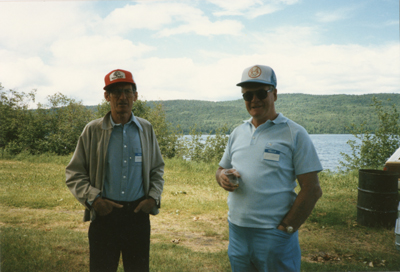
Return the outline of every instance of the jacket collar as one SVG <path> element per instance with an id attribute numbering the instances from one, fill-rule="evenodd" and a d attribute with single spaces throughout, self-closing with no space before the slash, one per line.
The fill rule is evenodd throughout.
<path id="1" fill-rule="evenodd" d="M 111 129 L 116 125 L 112 119 L 111 115 L 111 111 L 110 111 L 104 116 L 103 120 L 102 129 L 106 130 Z M 137 118 L 135 117 L 133 113 L 132 113 L 130 121 L 127 123 L 132 122 L 134 122 L 141 131 L 143 131 L 143 129 Z"/>

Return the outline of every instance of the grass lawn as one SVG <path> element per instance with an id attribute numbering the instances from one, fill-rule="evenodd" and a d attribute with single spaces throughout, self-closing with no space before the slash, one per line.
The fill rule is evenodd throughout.
<path id="1" fill-rule="evenodd" d="M 88 224 L 82 222 L 83 208 L 75 199 L 65 185 L 65 167 L 70 157 L 43 156 L 27 157 L 17 160 L 0 160 L 0 218 L 1 240 L 1 271 L 88 271 L 89 255 L 87 234 Z M 159 215 L 151 217 L 152 232 L 151 239 L 150 271 L 214 271 L 218 272 L 231 271 L 227 255 L 228 237 L 227 210 L 226 198 L 228 194 L 216 184 L 214 176 L 217 165 L 211 164 L 187 162 L 174 159 L 167 159 L 165 171 L 165 185 L 162 197 L 162 208 Z M 396 251 L 394 229 L 368 228 L 357 224 L 356 219 L 357 189 L 358 179 L 354 172 L 344 175 L 322 172 L 319 176 L 324 195 L 317 204 L 312 214 L 299 231 L 302 254 L 302 271 L 400 271 L 400 251 Z"/>

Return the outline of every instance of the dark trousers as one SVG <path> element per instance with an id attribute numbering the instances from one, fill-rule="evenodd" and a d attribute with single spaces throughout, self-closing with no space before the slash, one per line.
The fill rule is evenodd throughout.
<path id="1" fill-rule="evenodd" d="M 89 231 L 90 261 L 90 272 L 107 271 L 117 271 L 121 252 L 122 254 L 123 264 L 125 272 L 131 271 L 140 272 L 145 272 L 149 271 L 150 230 L 150 224 L 149 215 L 141 211 L 137 213 L 132 212 L 138 203 L 133 202 L 128 205 L 124 205 L 124 208 L 114 208 L 110 214 L 105 216 L 97 216 L 95 220 L 90 224 Z"/>

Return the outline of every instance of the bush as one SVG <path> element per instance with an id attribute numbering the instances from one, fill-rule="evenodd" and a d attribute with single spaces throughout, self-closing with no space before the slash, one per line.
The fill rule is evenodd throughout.
<path id="1" fill-rule="evenodd" d="M 340 161 L 341 166 L 345 167 L 345 171 L 357 169 L 369 168 L 372 169 L 382 169 L 387 160 L 396 150 L 400 144 L 400 115 L 394 103 L 389 111 L 385 111 L 382 106 L 382 102 L 373 97 L 371 106 L 378 117 L 379 121 L 378 129 L 376 131 L 372 131 L 366 128 L 367 120 L 363 122 L 361 126 L 358 127 L 353 124 L 351 128 L 352 134 L 360 141 L 350 140 L 347 142 L 350 146 L 352 150 L 351 155 L 341 153 L 345 161 Z"/>
<path id="2" fill-rule="evenodd" d="M 19 136 L 22 124 L 26 125 L 32 121 L 32 117 L 31 112 L 28 111 L 29 102 L 30 103 L 35 101 L 35 90 L 27 94 L 23 92 L 21 93 L 11 90 L 4 91 L 0 83 L 0 115 L 1 119 L 0 126 L 0 148 L 3 149 L 11 142 L 16 140 Z"/>
<path id="3" fill-rule="evenodd" d="M 218 163 L 222 157 L 228 140 L 227 134 L 228 130 L 227 126 L 217 129 L 215 135 L 211 135 L 207 136 L 206 140 L 203 140 L 201 132 L 197 130 L 197 126 L 196 125 L 191 128 L 189 137 L 181 137 L 178 141 L 178 147 L 177 156 L 183 159 L 189 159 L 196 162 L 214 162 Z"/>

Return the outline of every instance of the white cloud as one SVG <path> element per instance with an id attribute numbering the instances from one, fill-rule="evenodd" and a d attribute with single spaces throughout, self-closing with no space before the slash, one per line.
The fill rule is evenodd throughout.
<path id="1" fill-rule="evenodd" d="M 198 19 L 198 21 L 193 21 L 188 24 L 173 28 L 169 29 L 165 29 L 159 32 L 159 36 L 163 37 L 167 37 L 172 35 L 181 34 L 194 33 L 198 35 L 204 36 L 221 35 L 239 35 L 244 26 L 240 22 L 231 20 L 218 21 L 214 23 L 210 22 L 207 18 L 203 17 Z"/>
<path id="2" fill-rule="evenodd" d="M 227 20 L 212 22 L 204 14 L 200 9 L 191 6 L 183 3 L 143 2 L 135 5 L 126 5 L 125 7 L 116 9 L 108 16 L 104 20 L 102 29 L 108 34 L 123 34 L 135 29 L 146 29 L 156 31 L 158 37 L 164 37 L 178 34 L 193 33 L 203 36 L 218 35 L 238 35 L 243 27 L 240 22 L 232 20 Z"/>
<path id="3" fill-rule="evenodd" d="M 64 65 L 78 65 L 76 64 L 84 65 L 94 63 L 99 64 L 112 62 L 135 58 L 156 49 L 154 47 L 148 46 L 140 43 L 136 45 L 129 40 L 116 36 L 111 37 L 95 36 L 83 36 L 67 40 L 63 39 L 60 39 L 54 42 L 51 47 L 51 50 L 54 56 L 54 61 Z"/>
<path id="4" fill-rule="evenodd" d="M 0 8 L 2 12 L 0 18 L 0 46 L 26 54 L 34 50 L 39 50 L 49 43 L 61 33 L 64 38 L 83 34 L 84 30 L 80 27 L 87 17 L 87 12 L 81 8 L 83 4 L 78 2 L 29 2 L 11 3 L 7 2 L 5 3 L 0 3 Z"/>
<path id="5" fill-rule="evenodd" d="M 207 0 L 222 9 L 222 11 L 212 13 L 216 16 L 228 16 L 241 15 L 250 18 L 255 18 L 264 15 L 273 13 L 282 9 L 286 6 L 296 4 L 300 0 L 271 0 L 267 2 L 259 0 L 234 0 L 230 1 L 222 0 Z"/>
<path id="6" fill-rule="evenodd" d="M 223 99 L 235 99 L 240 98 L 240 89 L 235 86 L 236 82 L 241 74 L 241 66 L 236 58 L 229 58 L 220 60 L 215 63 L 204 65 L 200 65 L 187 58 L 176 58 L 172 59 L 150 58 L 143 61 L 141 69 L 134 75 L 138 85 L 139 98 L 147 100 L 164 100 L 187 99 L 208 100 L 215 101 Z"/>
<path id="7" fill-rule="evenodd" d="M 157 30 L 163 27 L 164 25 L 172 23 L 172 16 L 174 15 L 167 11 L 165 11 L 182 6 L 178 4 L 162 4 L 149 2 L 151 3 L 147 3 L 132 5 L 126 5 L 125 7 L 116 9 L 107 16 L 104 20 L 104 28 L 108 34 L 118 34 L 126 32 L 133 29 L 142 29 Z M 186 12 L 193 12 L 194 8 L 188 7 L 191 10 Z"/>
<path id="8" fill-rule="evenodd" d="M 386 26 L 399 26 L 400 21 L 398 20 L 390 20 L 388 21 L 387 21 L 383 24 Z"/>
<path id="9" fill-rule="evenodd" d="M 243 15 L 248 9 L 256 5 L 259 6 L 263 2 L 259 0 L 250 0 L 246 1 L 240 0 L 233 0 L 229 1 L 221 0 L 209 0 L 207 1 L 217 6 L 223 10 L 218 12 L 214 12 L 215 17 L 216 16 L 239 15 Z"/>
<path id="10" fill-rule="evenodd" d="M 48 66 L 38 57 L 27 57 L 21 56 L 14 52 L 6 50 L 0 50 L 0 58 L 1 62 L 0 69 L 1 80 L 3 87 L 6 87 L 10 89 L 21 89 L 21 91 L 29 91 L 34 88 L 35 85 L 45 84 L 49 82 L 49 78 L 42 72 L 47 70 Z"/>
<path id="11" fill-rule="evenodd" d="M 318 28 L 314 27 L 288 26 L 283 27 L 271 28 L 267 31 L 261 33 L 257 32 L 253 32 L 249 39 L 253 39 L 253 43 L 249 43 L 254 50 L 261 52 L 276 50 L 280 51 L 291 50 L 301 47 L 304 47 L 320 43 L 320 37 Z"/>
<path id="12" fill-rule="evenodd" d="M 255 63 L 269 65 L 276 70 L 278 79 L 278 88 L 281 92 L 292 93 L 331 94 L 344 93 L 361 94 L 379 92 L 399 92 L 400 80 L 400 53 L 398 49 L 398 43 L 392 43 L 375 46 L 364 46 L 355 44 L 341 45 L 332 44 L 328 45 L 321 44 L 315 28 L 297 27 L 283 27 L 269 33 L 259 33 L 250 39 L 257 40 L 252 45 L 252 54 L 246 57 L 254 63 L 248 62 L 249 66 Z M 242 55 L 242 59 L 247 58 Z"/>
<path id="13" fill-rule="evenodd" d="M 267 35 L 261 34 L 252 47 L 251 54 L 233 55 L 222 52 L 201 52 L 206 56 L 214 60 L 208 64 L 200 65 L 187 58 L 183 59 L 157 59 L 147 62 L 147 67 L 158 67 L 153 69 L 146 69 L 141 72 L 142 85 L 151 86 L 150 91 L 143 94 L 146 99 L 155 100 L 161 99 L 165 100 L 174 99 L 229 100 L 240 98 L 240 89 L 234 85 L 240 81 L 242 70 L 255 64 L 263 64 L 271 66 L 277 73 L 279 93 L 340 94 L 391 93 L 399 92 L 400 80 L 400 68 L 398 64 L 400 60 L 400 53 L 398 49 L 398 44 L 385 44 L 378 46 L 363 46 L 354 44 L 344 45 L 323 45 L 309 38 L 315 34 L 315 29 L 295 27 L 293 29 L 287 28 L 281 28 Z M 151 78 L 145 75 L 160 74 L 160 78 Z"/>
<path id="14" fill-rule="evenodd" d="M 316 12 L 315 17 L 318 22 L 329 23 L 330 23 L 343 20 L 352 17 L 357 9 L 357 7 L 354 6 L 350 7 L 345 7 L 333 10 Z"/>

